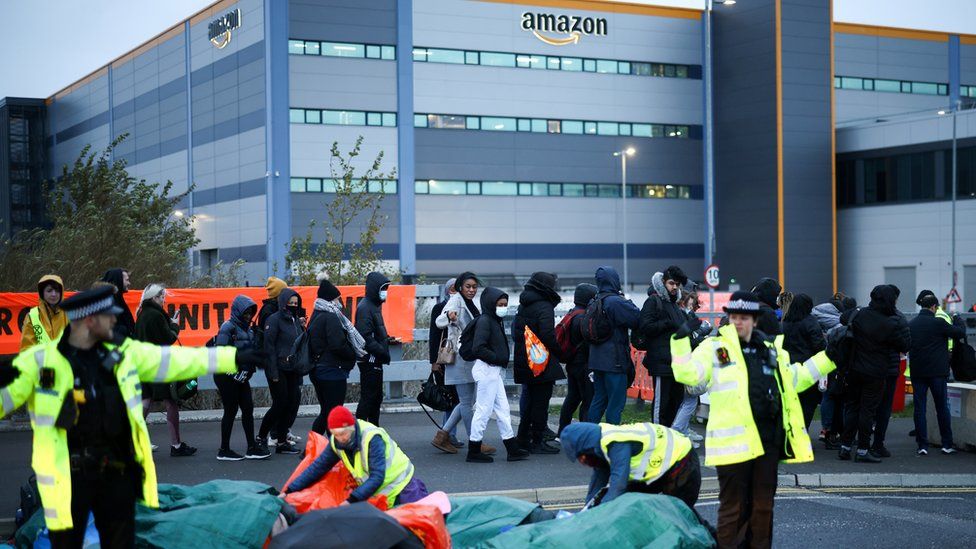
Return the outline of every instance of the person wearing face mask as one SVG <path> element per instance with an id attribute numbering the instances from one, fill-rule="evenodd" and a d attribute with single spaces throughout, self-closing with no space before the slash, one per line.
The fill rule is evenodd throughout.
<path id="1" fill-rule="evenodd" d="M 504 369 L 508 366 L 510 353 L 509 343 L 502 322 L 508 313 L 508 295 L 498 288 L 488 287 L 482 292 L 480 300 L 483 313 L 474 320 L 472 348 L 475 359 L 472 374 L 476 384 L 476 398 L 466 462 L 487 463 L 493 462 L 493 457 L 482 452 L 482 440 L 489 420 L 494 413 L 507 453 L 507 461 L 519 461 L 527 458 L 530 453 L 520 447 L 511 426 L 510 408 L 504 384 Z"/>
<path id="2" fill-rule="evenodd" d="M 341 462 L 358 484 L 343 505 L 366 501 L 374 497 L 383 496 L 391 507 L 415 502 L 429 495 L 426 486 L 415 474 L 415 469 L 410 460 L 385 430 L 362 420 L 356 420 L 351 412 L 343 406 L 338 406 L 328 414 L 328 426 L 330 433 L 330 444 L 308 467 L 282 491 L 286 494 L 300 491 L 314 484 L 331 471 L 334 466 Z"/>
<path id="3" fill-rule="evenodd" d="M 312 360 L 315 365 L 309 377 L 314 387 L 320 407 L 320 411 L 312 426 L 313 431 L 320 434 L 328 434 L 328 414 L 335 408 L 344 405 L 349 373 L 355 366 L 357 360 L 367 355 L 364 339 L 346 316 L 343 309 L 340 291 L 328 279 L 322 279 L 319 284 L 313 312 L 308 325 L 309 351 Z"/>
<path id="4" fill-rule="evenodd" d="M 654 380 L 654 399 L 652 411 L 652 421 L 657 424 L 670 427 L 685 396 L 684 386 L 675 382 L 671 368 L 670 337 L 687 319 L 679 304 L 682 294 L 681 289 L 688 281 L 687 277 L 679 267 L 669 266 L 663 271 L 653 275 L 647 298 L 641 310 L 639 329 L 646 341 L 646 353 L 642 362 Z"/>
<path id="5" fill-rule="evenodd" d="M 360 399 L 356 413 L 357 419 L 364 420 L 379 426 L 379 417 L 383 396 L 383 368 L 391 362 L 390 344 L 399 344 L 399 340 L 388 335 L 382 315 L 382 307 L 387 298 L 390 280 L 380 272 L 372 272 L 367 275 L 365 285 L 365 298 L 358 303 L 355 315 L 355 327 L 365 341 L 366 356 L 357 359 L 360 372 Z"/>
<path id="6" fill-rule="evenodd" d="M 434 381 L 438 386 L 445 387 L 446 392 L 456 402 L 458 397 L 454 385 L 446 385 L 445 380 L 445 372 L 446 364 L 440 361 L 439 356 L 442 342 L 448 341 L 449 331 L 438 326 L 436 320 L 441 314 L 452 296 L 458 292 L 455 287 L 456 279 L 451 277 L 445 284 L 445 292 L 444 299 L 433 306 L 431 313 L 428 337 L 428 353 L 431 370 Z M 464 446 L 456 437 L 457 423 L 450 431 L 445 431 L 442 436 L 439 428 L 431 444 L 447 453 L 457 453 L 457 449 Z M 447 423 L 454 409 L 443 412 L 443 424 Z"/>
<path id="7" fill-rule="evenodd" d="M 42 276 L 37 285 L 39 299 L 38 306 L 30 309 L 23 322 L 20 349 L 22 351 L 32 346 L 49 342 L 58 338 L 68 323 L 67 315 L 60 309 L 64 288 L 62 279 L 55 274 Z"/>
<path id="8" fill-rule="evenodd" d="M 274 444 L 276 453 L 283 454 L 296 454 L 300 451 L 288 438 L 288 431 L 296 419 L 301 399 L 302 374 L 293 363 L 288 361 L 294 342 L 305 330 L 306 318 L 299 294 L 290 288 L 283 288 L 278 296 L 278 311 L 267 317 L 263 330 L 263 343 L 265 352 L 271 359 L 265 372 L 272 401 L 272 405 L 262 420 L 258 433 L 258 441 L 262 444 Z"/>

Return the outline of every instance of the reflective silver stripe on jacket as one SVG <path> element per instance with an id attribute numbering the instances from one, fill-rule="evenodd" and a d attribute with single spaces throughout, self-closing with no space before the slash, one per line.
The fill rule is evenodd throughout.
<path id="1" fill-rule="evenodd" d="M 157 371 L 155 378 L 156 381 L 166 381 L 171 359 L 171 351 L 169 347 L 161 347 L 161 358 L 160 365 Z M 216 348 L 210 348 L 214 350 Z"/>
<path id="2" fill-rule="evenodd" d="M 55 486 L 55 477 L 51 475 L 47 475 L 37 474 L 36 479 L 38 484 L 48 486 Z"/>
<path id="3" fill-rule="evenodd" d="M 716 456 L 723 456 L 743 453 L 747 453 L 749 451 L 749 447 L 746 443 L 741 445 L 738 445 L 721 448 L 714 448 L 708 447 L 706 451 L 707 455 Z"/>
<path id="4" fill-rule="evenodd" d="M 807 369 L 814 381 L 818 381 L 824 377 L 820 372 L 812 356 L 810 359 L 806 360 L 803 364 Z"/>
<path id="5" fill-rule="evenodd" d="M 408 467 L 388 484 L 382 487 L 376 494 L 389 496 L 392 491 L 401 483 L 411 478 L 414 473 L 414 466 L 408 462 Z"/>
<path id="6" fill-rule="evenodd" d="M 5 416 L 13 412 L 15 408 L 14 403 L 12 396 L 7 388 L 3 388 L 5 389 L 0 389 L 0 400 L 2 400 L 2 409 Z"/>
<path id="7" fill-rule="evenodd" d="M 735 380 L 724 382 L 723 383 L 713 384 L 710 390 L 711 393 L 715 393 L 720 392 L 733 390 L 739 388 L 739 382 Z"/>
<path id="8" fill-rule="evenodd" d="M 142 396 L 139 392 L 126 401 L 127 408 L 133 408 L 137 406 L 142 407 Z"/>
<path id="9" fill-rule="evenodd" d="M 734 426 L 736 427 L 723 428 L 708 430 L 706 432 L 706 436 L 710 438 L 726 438 L 745 434 L 746 430 L 745 426 Z"/>
<path id="10" fill-rule="evenodd" d="M 35 415 L 33 419 L 36 426 L 45 427 L 53 427 L 56 422 L 56 417 L 48 415 Z"/>
<path id="11" fill-rule="evenodd" d="M 643 454 L 636 471 L 636 477 L 643 480 L 646 474 L 651 458 L 652 453 L 656 446 L 657 442 L 657 433 L 654 427 L 644 424 L 642 429 L 629 429 L 625 431 L 617 431 L 640 436 L 649 435 L 650 440 Z M 668 442 L 672 442 L 669 437 Z"/>
<path id="12" fill-rule="evenodd" d="M 209 347 L 208 350 L 208 364 L 207 373 L 212 374 L 216 373 L 218 366 L 217 353 L 218 347 Z"/>
<path id="13" fill-rule="evenodd" d="M 57 510 L 53 508 L 49 508 L 45 507 L 44 510 L 44 515 L 45 519 L 58 519 L 58 514 Z"/>
<path id="14" fill-rule="evenodd" d="M 40 368 L 44 367 L 45 355 L 45 350 L 42 348 L 34 353 L 34 357 L 36 365 Z"/>

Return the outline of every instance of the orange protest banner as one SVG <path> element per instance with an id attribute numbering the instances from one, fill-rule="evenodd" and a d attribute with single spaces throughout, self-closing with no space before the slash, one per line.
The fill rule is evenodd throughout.
<path id="1" fill-rule="evenodd" d="M 262 300 L 268 297 L 265 289 L 260 287 L 239 288 L 183 289 L 167 289 L 166 308 L 170 317 L 179 309 L 181 330 L 178 344 L 189 346 L 202 346 L 217 333 L 221 324 L 229 318 L 230 306 L 235 296 L 243 294 L 254 300 L 260 309 Z M 16 354 L 19 350 L 23 322 L 30 309 L 38 304 L 37 293 L 0 293 L 0 354 Z M 383 316 L 389 334 L 406 342 L 412 342 L 415 323 L 415 286 L 398 286 L 390 285 L 387 302 L 383 305 Z M 342 295 L 345 312 L 350 319 L 354 319 L 356 307 L 365 294 L 365 286 L 339 286 Z M 292 287 L 301 297 L 303 306 L 310 317 L 313 309 L 317 287 Z M 141 292 L 133 289 L 125 294 L 125 300 L 134 316 L 139 304 Z"/>

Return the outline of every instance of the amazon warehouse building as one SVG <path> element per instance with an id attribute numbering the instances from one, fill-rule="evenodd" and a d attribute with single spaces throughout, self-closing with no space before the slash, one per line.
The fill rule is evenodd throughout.
<path id="1" fill-rule="evenodd" d="M 0 214 L 6 235 L 42 223 L 41 181 L 57 176 L 88 145 L 105 148 L 116 135 L 130 135 L 115 151 L 135 177 L 194 188 L 176 215 L 193 215 L 200 244 L 192 253 L 195 267 L 243 259 L 251 285 L 285 266 L 286 242 L 304 235 L 311 220 L 325 218 L 334 193 L 329 153 L 333 141 L 346 151 L 362 136 L 362 152 L 354 164 L 364 171 L 381 151 L 384 171 L 396 176 L 369 182 L 369 192 L 386 192 L 378 248 L 407 275 L 449 276 L 463 269 L 491 275 L 521 276 L 543 269 L 567 278 L 587 276 L 601 263 L 622 268 L 625 239 L 631 281 L 640 292 L 654 271 L 675 263 L 700 280 L 706 262 L 706 172 L 714 167 L 714 260 L 721 268 L 723 290 L 734 279 L 746 287 L 762 276 L 779 277 L 788 289 L 825 300 L 836 287 L 865 302 L 873 284 L 893 282 L 911 299 L 922 287 L 947 295 L 954 263 L 964 304 L 976 302 L 976 116 L 969 108 L 976 95 L 976 37 L 925 29 L 900 29 L 834 20 L 830 0 L 745 0 L 713 7 L 709 34 L 704 0 L 613 1 L 583 0 L 221 0 L 49 97 L 0 99 Z M 707 51 L 712 58 L 712 125 L 706 120 Z M 613 152 L 635 149 L 626 162 L 626 201 L 622 196 L 622 160 Z M 953 173 L 958 197 L 953 216 Z"/>

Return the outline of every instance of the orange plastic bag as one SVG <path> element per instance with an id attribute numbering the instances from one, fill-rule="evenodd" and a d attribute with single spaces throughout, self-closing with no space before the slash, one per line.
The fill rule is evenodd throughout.
<path id="1" fill-rule="evenodd" d="M 534 377 L 540 376 L 545 370 L 550 358 L 550 354 L 548 350 L 535 333 L 527 326 L 524 327 L 524 336 L 527 360 Z"/>
<path id="2" fill-rule="evenodd" d="M 443 514 L 437 507 L 414 503 L 398 506 L 385 512 L 396 519 L 402 526 L 408 529 L 422 541 L 426 549 L 450 549 L 451 545 L 450 537 Z"/>
<path id="3" fill-rule="evenodd" d="M 290 504 L 301 514 L 314 510 L 336 507 L 347 500 L 352 491 L 358 486 L 355 480 L 341 462 L 317 482 L 303 490 L 288 494 L 284 500 Z M 322 452 L 328 449 L 329 441 L 323 436 L 314 432 L 308 432 L 305 456 L 284 485 L 287 486 L 305 470 Z M 369 499 L 369 503 L 382 510 L 389 509 L 385 495 Z"/>

